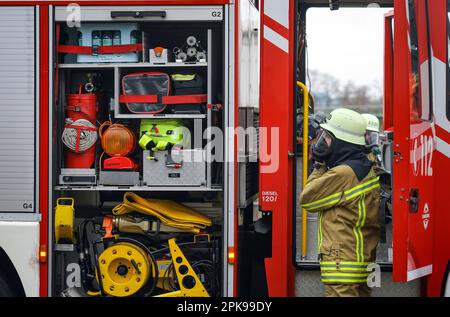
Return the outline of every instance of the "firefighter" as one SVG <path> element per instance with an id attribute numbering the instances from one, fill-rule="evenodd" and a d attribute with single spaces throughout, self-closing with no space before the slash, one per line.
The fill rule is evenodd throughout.
<path id="1" fill-rule="evenodd" d="M 365 119 L 358 113 L 348 109 L 341 108 L 333 111 L 325 124 L 321 124 L 322 131 L 312 149 L 312 156 L 314 160 L 314 170 L 310 176 L 300 198 L 301 206 L 309 212 L 318 213 L 318 249 L 321 271 L 321 279 L 325 286 L 325 296 L 330 297 L 352 296 L 359 297 L 370 297 L 371 289 L 367 284 L 367 279 L 370 274 L 367 270 L 369 264 L 375 261 L 377 245 L 379 241 L 379 224 L 380 186 L 379 181 L 373 170 L 373 164 L 364 152 L 366 125 Z"/>
<path id="2" fill-rule="evenodd" d="M 380 124 L 379 120 L 375 115 L 369 114 L 362 114 L 367 123 L 367 126 L 365 136 L 366 144 L 368 148 L 368 159 L 380 166 L 381 164 L 381 151 L 379 146 L 380 132 Z"/>

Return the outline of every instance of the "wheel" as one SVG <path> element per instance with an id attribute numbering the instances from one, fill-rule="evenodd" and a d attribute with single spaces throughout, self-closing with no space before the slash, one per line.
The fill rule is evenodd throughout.
<path id="1" fill-rule="evenodd" d="M 17 297 L 21 296 L 21 295 L 17 290 L 15 286 L 6 278 L 4 274 L 0 272 L 0 297 Z"/>

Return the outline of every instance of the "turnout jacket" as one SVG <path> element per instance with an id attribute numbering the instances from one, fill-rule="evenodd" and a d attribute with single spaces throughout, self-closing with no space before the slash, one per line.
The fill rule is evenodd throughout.
<path id="1" fill-rule="evenodd" d="M 307 184 L 303 190 L 300 199 L 301 206 L 309 212 L 318 213 L 318 250 L 321 270 L 322 282 L 333 284 L 362 283 L 366 282 L 368 275 L 367 266 L 376 260 L 376 250 L 380 235 L 379 215 L 380 203 L 380 188 L 379 179 L 372 168 L 368 175 L 360 182 L 352 168 L 347 165 L 341 165 L 328 170 L 323 166 L 319 169 L 315 169 L 308 179 Z"/>

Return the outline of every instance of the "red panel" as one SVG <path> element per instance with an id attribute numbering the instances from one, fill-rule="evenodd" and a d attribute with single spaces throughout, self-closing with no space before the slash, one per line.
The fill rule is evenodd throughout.
<path id="1" fill-rule="evenodd" d="M 427 280 L 427 296 L 440 296 L 445 271 L 447 264 L 450 259 L 450 210 L 448 202 L 448 181 L 450 178 L 450 158 L 437 150 L 434 153 L 434 167 L 437 172 L 434 177 L 435 185 L 435 211 L 433 257 L 433 274 Z M 446 49 L 447 43 L 446 31 L 447 23 L 447 9 L 445 0 L 434 0 L 429 2 L 429 12 L 432 17 L 430 24 L 430 35 L 434 57 L 438 59 L 436 62 L 446 64 L 446 59 L 447 53 Z M 436 125 L 436 136 L 444 142 L 450 145 L 450 132 L 443 127 Z M 441 102 L 436 103 L 435 107 L 446 107 L 445 98 L 435 98 Z M 435 77 L 435 82 L 441 82 L 447 79 Z"/>
<path id="2" fill-rule="evenodd" d="M 433 55 L 438 58 L 441 62 L 447 63 L 447 41 L 446 37 L 447 29 L 447 10 L 445 0 L 428 0 L 428 7 L 430 18 L 430 37 L 432 45 L 433 51 Z"/>
<path id="3" fill-rule="evenodd" d="M 260 124 L 262 129 L 267 129 L 269 142 L 265 145 L 261 138 L 261 154 L 269 152 L 272 147 L 271 136 L 271 129 L 279 129 L 279 137 L 274 142 L 275 149 L 278 153 L 278 162 L 273 161 L 268 164 L 260 163 L 260 203 L 262 211 L 272 211 L 272 258 L 266 260 L 266 270 L 268 286 L 270 296 L 294 296 L 294 269 L 292 261 L 292 202 L 293 162 L 288 159 L 288 152 L 293 150 L 293 127 L 294 57 L 294 37 L 293 33 L 294 27 L 294 1 L 291 1 L 290 9 L 289 46 L 289 54 L 262 36 L 261 87 L 261 97 Z M 264 174 L 265 169 L 271 163 L 279 168 Z M 262 21 L 268 21 L 267 16 Z"/>
<path id="4" fill-rule="evenodd" d="M 406 14 L 405 1 L 401 0 L 394 1 L 395 10 L 394 27 L 395 31 L 394 42 L 395 51 L 394 58 L 394 134 L 394 150 L 403 154 L 402 160 L 396 159 L 394 166 L 394 172 L 393 207 L 394 213 L 393 226 L 394 224 L 393 237 L 394 246 L 393 269 L 393 277 L 394 281 L 402 282 L 406 281 L 407 257 L 407 236 L 408 204 L 405 200 L 407 193 L 409 177 L 409 120 L 399 120 L 400 118 L 405 117 L 405 113 L 409 113 L 409 58 L 404 58 L 409 55 L 407 36 L 408 31 Z"/>
<path id="5" fill-rule="evenodd" d="M 430 122 L 420 120 L 418 115 L 413 106 L 415 89 L 418 89 L 418 97 L 417 101 L 420 107 L 425 100 L 420 94 L 423 85 L 428 85 L 426 78 L 420 78 L 421 85 L 414 89 L 416 83 L 413 79 L 411 56 L 409 48 L 409 38 L 410 27 L 406 7 L 407 2 L 400 0 L 395 2 L 394 87 L 394 151 L 400 153 L 394 160 L 394 253 L 394 280 L 403 282 L 425 276 L 430 269 L 431 271 L 434 216 L 434 184 L 433 174 L 437 173 L 431 163 L 433 149 L 433 136 Z M 419 58 L 419 74 L 421 69 L 427 70 L 426 64 L 422 64 L 428 59 L 427 29 L 424 1 L 415 1 L 416 5 L 415 9 L 418 32 Z M 419 200 L 417 212 L 411 212 L 409 201 L 412 189 L 417 189 L 419 194 Z M 427 72 L 423 72 L 422 76 L 428 76 Z"/>
<path id="6" fill-rule="evenodd" d="M 419 198 L 418 213 L 408 213 L 408 251 L 407 274 L 413 279 L 423 276 L 430 275 L 426 272 L 432 269 L 433 257 L 433 233 L 435 221 L 434 217 L 435 213 L 434 196 L 434 176 L 436 172 L 434 164 L 433 156 L 435 148 L 431 122 L 423 121 L 419 119 L 410 121 L 410 144 L 411 158 L 409 168 L 410 174 L 409 189 L 419 189 Z M 426 94 L 422 95 L 422 89 L 426 89 L 429 84 L 428 62 L 431 62 L 429 54 L 428 38 L 427 13 L 424 0 L 416 0 L 416 13 L 419 50 L 419 78 L 420 82 L 419 91 L 419 106 L 426 107 L 429 105 Z M 416 112 L 411 109 L 412 116 Z"/>
<path id="7" fill-rule="evenodd" d="M 445 129 L 438 125 L 437 124 L 435 128 L 436 130 L 436 136 L 446 143 L 449 144 L 450 144 L 450 131 L 445 130 Z M 443 177 L 438 177 L 441 175 L 438 175 L 437 179 L 441 179 Z M 449 161 L 446 162 L 450 163 Z M 443 173 L 446 175 L 448 174 Z M 439 78 L 438 79 L 439 81 Z M 441 79 L 442 81 L 442 78 Z"/>
<path id="8" fill-rule="evenodd" d="M 40 186 L 40 194 L 39 198 L 40 204 L 39 208 L 41 213 L 42 219 L 40 225 L 40 245 L 48 246 L 49 241 L 48 232 L 48 194 L 49 182 L 48 178 L 49 172 L 48 168 L 49 154 L 49 133 L 48 129 L 49 123 L 48 119 L 49 117 L 49 84 L 48 80 L 49 76 L 49 40 L 48 36 L 49 32 L 49 11 L 47 6 L 41 6 L 40 10 L 40 89 L 39 93 L 40 99 L 40 146 L 39 150 L 40 160 L 40 178 L 39 182 Z M 40 296 L 48 296 L 48 267 L 47 263 L 40 263 Z"/>
<path id="9" fill-rule="evenodd" d="M 286 38 L 289 38 L 289 30 L 284 27 L 284 26 L 280 24 L 276 21 L 269 17 L 270 16 L 263 15 L 263 23 L 276 32 L 282 36 Z"/>

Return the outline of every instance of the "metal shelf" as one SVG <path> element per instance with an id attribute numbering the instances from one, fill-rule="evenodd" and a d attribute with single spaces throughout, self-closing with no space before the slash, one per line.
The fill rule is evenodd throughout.
<path id="1" fill-rule="evenodd" d="M 71 186 L 63 185 L 61 186 L 55 186 L 55 191 L 125 191 L 148 192 L 171 192 L 183 191 L 202 192 L 218 192 L 222 191 L 222 187 L 157 187 L 135 186 L 104 186 L 100 185 L 96 186 Z"/>
<path id="2" fill-rule="evenodd" d="M 61 69 L 77 69 L 82 68 L 80 69 L 103 68 L 146 68 L 150 67 L 154 68 L 175 67 L 208 67 L 208 62 L 188 63 L 181 63 L 171 62 L 165 64 L 143 63 L 88 63 L 60 64 L 57 66 Z"/>
<path id="3" fill-rule="evenodd" d="M 117 114 L 116 113 L 115 118 L 122 119 L 146 119 L 144 118 L 153 119 L 204 119 L 208 116 L 205 114 L 152 114 Z"/>

